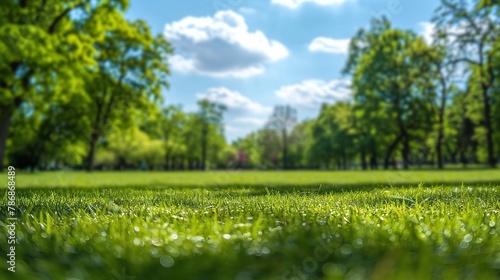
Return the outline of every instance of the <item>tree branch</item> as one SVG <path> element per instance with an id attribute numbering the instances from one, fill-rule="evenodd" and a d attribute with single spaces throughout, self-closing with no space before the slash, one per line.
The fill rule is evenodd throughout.
<path id="1" fill-rule="evenodd" d="M 60 14 L 56 17 L 50 26 L 48 30 L 49 35 L 50 34 L 53 34 L 55 30 L 55 29 L 61 20 L 73 10 L 84 5 L 84 3 L 82 2 L 78 4 L 73 6 L 66 9 Z"/>
<path id="2" fill-rule="evenodd" d="M 459 58 L 452 60 L 450 60 L 449 64 L 453 64 L 461 62 L 466 62 L 470 64 L 477 65 L 477 66 L 481 65 L 480 62 L 476 61 L 473 60 L 469 58 L 463 57 L 464 58 Z"/>

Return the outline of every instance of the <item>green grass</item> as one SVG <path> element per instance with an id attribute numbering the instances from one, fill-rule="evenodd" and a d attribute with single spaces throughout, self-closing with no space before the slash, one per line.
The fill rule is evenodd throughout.
<path id="1" fill-rule="evenodd" d="M 0 264 L 0 279 L 116 279 L 383 279 L 500 279 L 500 176 L 498 171 L 396 172 L 326 172 L 232 172 L 223 183 L 212 180 L 218 173 L 166 173 L 158 172 L 100 173 L 88 174 L 75 172 L 57 173 L 17 174 L 17 201 L 19 209 L 17 229 L 17 270 L 14 275 L 7 271 L 5 261 Z M 6 214 L 6 193 L 1 201 L 0 224 L 5 228 Z M 0 234 L 0 246 L 3 256 L 7 250 L 6 234 L 3 230 Z M 388 180 L 387 174 L 392 174 L 397 180 Z M 57 182 L 56 175 L 64 179 Z M 432 182 L 449 182 L 440 185 Z"/>
<path id="2" fill-rule="evenodd" d="M 460 170 L 430 171 L 399 171 L 395 170 L 383 171 L 302 171 L 298 172 L 290 171 L 237 171 L 181 172 L 165 172 L 161 171 L 149 172 L 136 171 L 132 172 L 95 172 L 90 174 L 85 172 L 46 172 L 33 174 L 29 173 L 18 174 L 17 183 L 18 188 L 33 187 L 119 187 L 128 186 L 161 187 L 184 186 L 194 187 L 207 186 L 275 186 L 279 185 L 290 186 L 318 186 L 322 184 L 336 186 L 359 185 L 392 185 L 425 183 L 429 184 L 444 183 L 483 183 L 500 182 L 500 170 L 484 170 Z M 6 181 L 6 175 L 4 178 L 0 178 L 0 182 Z"/>

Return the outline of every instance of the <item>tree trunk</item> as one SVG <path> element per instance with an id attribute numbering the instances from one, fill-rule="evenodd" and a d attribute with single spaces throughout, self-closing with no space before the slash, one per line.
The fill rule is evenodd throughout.
<path id="1" fill-rule="evenodd" d="M 87 163 L 86 169 L 88 172 L 92 172 L 94 168 L 95 152 L 95 147 L 99 138 L 100 133 L 96 130 L 94 130 L 91 135 L 89 143 L 89 152 L 88 150 L 86 165 Z"/>
<path id="2" fill-rule="evenodd" d="M 496 168 L 496 161 L 494 149 L 493 138 L 493 130 L 491 122 L 491 109 L 490 102 L 488 94 L 488 86 L 483 84 L 482 89 L 482 93 L 484 109 L 484 123 L 486 130 L 486 137 L 488 153 L 488 163 L 491 168 Z"/>
<path id="3" fill-rule="evenodd" d="M 437 159 L 438 169 L 443 169 L 444 167 L 442 152 L 442 145 L 443 133 L 441 128 L 439 128 L 438 131 L 438 136 L 436 148 L 436 155 Z"/>
<path id="4" fill-rule="evenodd" d="M 376 148 L 374 148 L 371 153 L 370 161 L 370 165 L 372 170 L 378 169 L 377 154 Z"/>
<path id="5" fill-rule="evenodd" d="M 386 170 L 388 169 L 390 164 L 391 156 L 397 145 L 401 139 L 401 135 L 398 135 L 394 141 L 392 142 L 387 151 L 385 156 L 384 165 L 384 169 Z"/>
<path id="6" fill-rule="evenodd" d="M 287 168 L 287 145 L 288 147 L 287 138 L 287 133 L 286 129 L 284 130 L 283 131 L 283 136 L 282 134 L 283 140 L 283 157 L 282 161 L 283 165 L 283 169 L 286 170 Z"/>
<path id="7" fill-rule="evenodd" d="M 202 133 L 202 151 L 201 160 L 200 169 L 205 170 L 206 160 L 207 156 L 208 138 L 208 133 L 209 127 L 208 129 L 208 124 L 204 124 L 203 126 Z"/>
<path id="8" fill-rule="evenodd" d="M 444 127 L 443 129 L 444 123 L 444 106 L 440 109 L 439 118 L 439 125 L 437 138 L 436 149 L 436 153 L 437 159 L 438 169 L 443 169 L 444 167 L 443 157 L 442 152 L 442 148 L 444 137 Z"/>
<path id="9" fill-rule="evenodd" d="M 171 159 L 169 153 L 167 152 L 165 156 L 164 169 L 164 170 L 168 171 L 166 170 L 170 170 L 171 165 L 170 161 Z"/>
<path id="10" fill-rule="evenodd" d="M 441 69 L 441 65 L 438 65 L 439 69 L 440 80 L 441 88 L 441 95 L 439 108 L 438 121 L 438 131 L 436 147 L 438 169 L 443 169 L 444 167 L 442 152 L 442 148 L 444 137 L 444 118 L 446 107 L 447 92 L 448 90 L 446 81 Z"/>
<path id="11" fill-rule="evenodd" d="M 10 123 L 13 115 L 13 111 L 8 109 L 8 108 L 3 107 L 2 110 L 0 117 L 0 171 L 4 171 L 4 166 L 3 164 L 5 159 L 6 151 L 6 146 L 10 125 Z"/>
<path id="12" fill-rule="evenodd" d="M 367 170 L 367 167 L 366 154 L 364 149 L 362 149 L 361 154 L 361 162 L 362 170 Z"/>
<path id="13" fill-rule="evenodd" d="M 467 147 L 462 138 L 462 141 L 460 149 L 460 160 L 464 169 L 467 167 L 466 151 Z"/>
<path id="14" fill-rule="evenodd" d="M 410 150 L 409 141 L 409 137 L 407 133 L 405 131 L 403 139 L 403 148 L 402 152 L 403 160 L 403 168 L 406 170 L 408 170 L 410 166 L 410 161 L 409 156 Z"/>
<path id="15" fill-rule="evenodd" d="M 342 158 L 343 164 L 343 169 L 346 170 L 347 170 L 347 157 L 345 153 L 344 153 Z"/>

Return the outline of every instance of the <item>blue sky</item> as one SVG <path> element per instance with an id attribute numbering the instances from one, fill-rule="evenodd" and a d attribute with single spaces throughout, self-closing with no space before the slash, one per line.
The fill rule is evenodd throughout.
<path id="1" fill-rule="evenodd" d="M 298 109 L 299 120 L 317 117 L 321 103 L 332 103 L 350 98 L 349 78 L 340 74 L 345 62 L 348 41 L 360 27 L 366 27 L 372 17 L 383 15 L 389 17 L 395 27 L 412 30 L 424 36 L 431 30 L 429 22 L 440 1 L 434 0 L 184 0 L 180 1 L 164 0 L 132 0 L 127 16 L 131 19 L 142 19 L 148 22 L 155 34 L 163 34 L 173 45 L 176 54 L 168 59 L 173 73 L 169 79 L 170 87 L 164 94 L 166 104 L 181 104 L 186 111 L 195 111 L 197 99 L 206 98 L 226 105 L 228 109 L 225 117 L 226 139 L 231 141 L 263 126 L 274 105 L 289 104 Z"/>

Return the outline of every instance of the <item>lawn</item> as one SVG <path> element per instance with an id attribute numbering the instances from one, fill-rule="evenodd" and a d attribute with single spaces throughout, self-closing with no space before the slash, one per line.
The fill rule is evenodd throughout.
<path id="1" fill-rule="evenodd" d="M 9 274 L 6 262 L 1 263 L 0 279 L 70 279 L 362 279 L 498 279 L 500 275 L 500 172 L 483 170 L 465 171 L 452 171 L 304 172 L 211 172 L 201 173 L 129 172 L 101 173 L 59 172 L 27 174 L 17 173 L 17 203 L 19 209 L 17 227 L 16 274 Z M 7 193 L 1 201 L 0 222 L 5 229 Z M 0 232 L 0 247 L 4 257 L 8 249 L 6 231 Z"/>
<path id="2" fill-rule="evenodd" d="M 406 184 L 429 184 L 452 183 L 456 184 L 467 183 L 489 183 L 493 182 L 500 183 L 500 170 L 493 170 L 480 169 L 476 170 L 447 170 L 443 171 L 431 170 L 422 170 L 402 171 L 398 170 L 378 171 L 302 171 L 298 172 L 290 171 L 241 171 L 237 170 L 225 171 L 191 172 L 166 172 L 162 171 L 146 172 L 137 171 L 123 172 L 95 172 L 90 174 L 85 172 L 72 172 L 66 171 L 18 174 L 17 181 L 17 188 L 54 187 L 120 187 L 127 186 L 136 187 L 140 186 L 147 187 L 171 187 L 180 186 L 191 187 L 214 186 L 317 186 L 321 185 L 338 186 L 358 186 L 377 185 L 386 186 Z M 1 182 L 8 181 L 5 175 L 0 181 Z"/>

